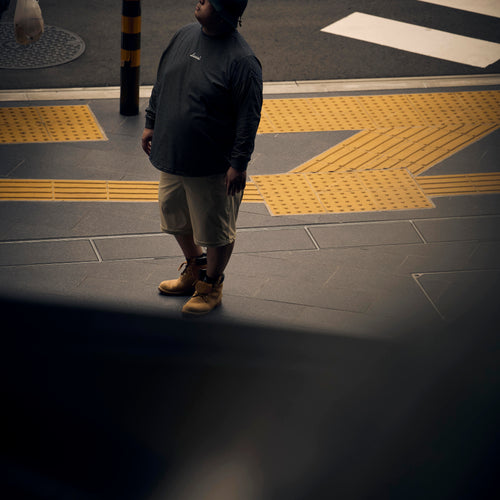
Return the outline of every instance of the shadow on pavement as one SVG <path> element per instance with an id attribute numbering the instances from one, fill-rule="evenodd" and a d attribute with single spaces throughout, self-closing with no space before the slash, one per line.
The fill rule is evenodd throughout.
<path id="1" fill-rule="evenodd" d="M 4 437 L 3 442 L 4 498 L 97 499 L 320 499 L 345 498 L 444 499 L 496 497 L 499 437 L 499 345 L 494 327 L 471 318 L 440 332 L 423 332 L 399 342 L 350 338 L 340 335 L 212 323 L 60 304 L 22 302 L 4 298 L 0 305 L 4 324 L 2 343 Z"/>

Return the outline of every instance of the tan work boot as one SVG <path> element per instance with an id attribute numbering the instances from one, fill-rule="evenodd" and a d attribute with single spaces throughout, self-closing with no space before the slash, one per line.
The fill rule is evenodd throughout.
<path id="1" fill-rule="evenodd" d="M 192 295 L 195 290 L 195 285 L 199 277 L 200 270 L 206 269 L 207 263 L 206 256 L 205 255 L 198 257 L 190 258 L 179 267 L 179 271 L 184 267 L 179 278 L 171 280 L 167 280 L 160 283 L 159 288 L 160 293 L 167 295 L 175 295 L 179 296 L 186 295 Z"/>
<path id="2" fill-rule="evenodd" d="M 191 299 L 183 306 L 182 313 L 190 315 L 203 315 L 210 312 L 221 304 L 224 275 L 222 275 L 216 282 L 212 284 L 202 279 L 197 282 L 195 288 L 195 292 Z"/>

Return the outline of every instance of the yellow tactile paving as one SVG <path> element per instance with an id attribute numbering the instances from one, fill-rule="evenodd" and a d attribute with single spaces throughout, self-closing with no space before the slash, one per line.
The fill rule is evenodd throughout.
<path id="1" fill-rule="evenodd" d="M 500 120 L 500 91 L 476 91 L 471 92 L 414 94 L 406 94 L 374 96 L 345 96 L 321 98 L 264 99 L 262 118 L 258 133 L 280 133 L 309 132 L 335 130 L 358 130 L 409 127 L 443 127 L 455 124 L 498 124 Z"/>
<path id="2" fill-rule="evenodd" d="M 264 100 L 259 134 L 300 133 L 340 130 L 358 131 L 353 136 L 285 174 L 254 177 L 248 182 L 243 201 L 247 203 L 264 201 L 273 215 L 412 209 L 432 207 L 431 196 L 500 192 L 500 174 L 470 174 L 458 176 L 420 176 L 435 165 L 500 127 L 500 91 L 474 91 L 468 92 L 408 94 L 369 96 L 347 96 Z M 11 108 L 0 108 L 0 144 L 16 143 L 105 140 L 105 136 L 88 106 L 50 106 Z M 157 201 L 157 182 L 34 180 L 0 180 L 0 200 L 109 201 Z"/>
<path id="3" fill-rule="evenodd" d="M 415 108 L 417 113 L 424 119 L 426 124 L 430 126 L 441 126 L 460 123 L 500 123 L 500 92 L 496 91 L 478 91 L 472 92 L 412 94 L 406 96 Z"/>
<path id="4" fill-rule="evenodd" d="M 158 182 L 143 182 L 121 181 L 107 181 L 108 194 L 109 201 L 138 201 L 142 202 L 149 201 L 158 201 Z"/>
<path id="5" fill-rule="evenodd" d="M 500 193 L 500 173 L 495 173 L 413 177 L 409 172 L 402 170 L 384 170 L 380 171 L 307 173 L 260 176 L 252 176 L 253 182 L 247 182 L 243 203 L 266 203 L 273 215 L 293 215 L 319 213 L 337 213 L 429 208 L 433 206 L 430 199 L 434 197 L 494 193 Z M 0 201 L 94 201 L 157 202 L 158 182 L 112 181 L 57 180 L 18 180 L 2 179 L 0 183 Z"/>
<path id="6" fill-rule="evenodd" d="M 32 180 L 28 179 L 22 180 L 0 179 L 0 201 L 26 201 L 30 200 L 61 201 L 123 201 L 156 202 L 158 197 L 158 182 L 117 181 L 56 180 Z M 249 203 L 256 202 L 262 203 L 264 201 L 253 182 L 248 182 L 245 191 L 243 202 Z"/>
<path id="7" fill-rule="evenodd" d="M 312 214 L 326 212 L 317 195 L 305 175 L 289 174 L 280 174 L 276 175 L 264 175 L 252 176 L 252 181 L 256 184 L 261 195 L 272 215 Z"/>
<path id="8" fill-rule="evenodd" d="M 342 173 L 322 173 L 265 175 L 252 177 L 270 211 L 274 215 L 290 215 L 324 213 L 335 213 L 377 211 L 432 208 L 434 206 L 411 175 L 403 170 L 398 171 L 373 171 Z"/>
<path id="9" fill-rule="evenodd" d="M 0 144 L 55 142 L 82 141 L 100 141 L 106 138 L 88 105 L 67 105 L 62 106 L 12 107 L 0 107 Z"/>
<path id="10" fill-rule="evenodd" d="M 261 203 L 264 201 L 256 186 L 253 182 L 249 181 L 246 185 L 242 202 L 245 203 Z"/>
<path id="11" fill-rule="evenodd" d="M 0 182 L 0 200 L 4 201 L 23 200 L 54 200 L 54 191 L 53 187 L 54 181 L 50 180 L 35 180 L 1 179 Z"/>
<path id="12" fill-rule="evenodd" d="M 313 132 L 335 130 L 353 130 L 369 128 L 373 128 L 375 124 L 369 114 L 364 108 L 359 98 L 347 97 L 336 97 L 332 98 L 274 99 L 264 99 L 261 122 L 258 133 L 280 133 L 303 132 Z"/>
<path id="13" fill-rule="evenodd" d="M 327 172 L 393 169 L 407 169 L 416 175 L 425 172 L 441 161 L 499 128 L 499 124 L 458 125 L 439 128 L 431 127 L 399 128 L 372 130 L 365 130 L 294 169 L 293 172 Z"/>
<path id="14" fill-rule="evenodd" d="M 483 174 L 469 174 L 441 176 L 421 176 L 416 179 L 418 183 L 426 195 L 430 197 L 447 196 L 475 194 L 492 193 L 500 193 L 500 173 L 485 173 Z"/>
<path id="15" fill-rule="evenodd" d="M 0 200 L 39 200 L 62 201 L 157 201 L 158 182 L 130 182 L 71 180 L 0 180 Z"/>
<path id="16" fill-rule="evenodd" d="M 382 95 L 378 96 L 360 96 L 356 98 L 366 110 L 368 115 L 373 123 L 373 127 L 378 129 L 383 128 L 418 126 L 425 125 L 423 117 L 416 109 L 406 95 Z"/>

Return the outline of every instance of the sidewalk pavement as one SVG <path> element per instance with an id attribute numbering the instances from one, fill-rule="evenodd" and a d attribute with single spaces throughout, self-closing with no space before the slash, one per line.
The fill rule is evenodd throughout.
<path id="1" fill-rule="evenodd" d="M 432 197 L 433 208 L 272 216 L 265 203 L 243 203 L 235 252 L 226 272 L 223 305 L 209 316 L 190 321 L 180 316 L 184 299 L 159 296 L 157 286 L 164 278 L 175 277 L 183 260 L 172 238 L 160 232 L 156 202 L 0 201 L 1 221 L 0 262 L 0 311 L 5 325 L 0 352 L 4 392 L 4 489 L 12 499 L 48 495 L 52 498 L 242 498 L 255 499 L 490 498 L 498 483 L 498 343 L 500 275 L 500 202 L 499 193 Z M 52 179 L 132 181 L 156 181 L 158 176 L 139 147 L 144 117 L 120 117 L 117 98 L 2 102 L 1 106 L 88 104 L 109 140 L 103 141 L 0 145 L 0 176 L 6 179 Z M 268 134 L 258 136 L 250 175 L 287 172 L 354 135 L 354 131 Z M 498 172 L 500 134 L 498 129 L 438 164 L 430 174 L 448 176 L 467 173 Z"/>
<path id="2" fill-rule="evenodd" d="M 500 295 L 500 194 L 477 194 L 433 198 L 434 208 L 357 213 L 273 216 L 263 203 L 243 203 L 238 220 L 239 233 L 233 257 L 227 269 L 223 305 L 201 321 L 301 328 L 311 332 L 352 336 L 401 338 L 412 332 L 438 330 L 477 316 L 478 321 L 490 316 L 498 320 L 498 299 Z M 183 260 L 173 238 L 160 233 L 157 203 L 25 201 L 0 202 L 2 233 L 0 247 L 0 292 L 3 297 L 87 305 L 111 310 L 144 312 L 179 318 L 184 299 L 159 296 L 156 286 L 164 279 L 176 276 Z M 118 99 L 75 99 L 71 101 L 1 102 L 1 106 L 88 104 L 107 137 L 108 141 L 0 145 L 1 177 L 8 179 L 70 179 L 139 181 L 157 181 L 158 174 L 139 148 L 144 116 L 121 117 Z M 250 175 L 286 172 L 351 136 L 353 132 L 335 131 L 300 134 L 260 134 L 249 170 Z M 446 174 L 498 171 L 500 134 L 498 130 L 444 161 L 433 173 Z M 140 109 L 145 109 L 147 99 L 141 98 Z M 308 94 L 307 97 L 338 95 L 324 94 Z M 383 89 L 369 94 L 384 95 Z"/>

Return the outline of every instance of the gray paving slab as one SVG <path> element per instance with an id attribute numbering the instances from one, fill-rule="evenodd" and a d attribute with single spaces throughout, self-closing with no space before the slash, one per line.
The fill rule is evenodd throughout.
<path id="1" fill-rule="evenodd" d="M 305 228 L 268 228 L 270 229 L 253 230 L 245 231 L 243 230 L 238 233 L 237 240 L 234 251 L 238 253 L 245 252 L 257 252 L 295 250 L 300 250 L 315 249 L 316 247 Z"/>
<path id="2" fill-rule="evenodd" d="M 149 258 L 182 257 L 182 253 L 175 240 L 172 236 L 161 234 L 156 235 L 150 235 L 122 237 L 93 239 L 94 243 L 101 258 L 106 261 L 111 260 L 140 259 Z"/>
<path id="3" fill-rule="evenodd" d="M 434 330 L 438 331 L 440 327 L 444 327 L 443 319 L 436 310 L 433 305 L 415 283 L 415 286 L 406 290 L 405 293 L 380 292 L 367 311 L 367 314 L 379 318 L 385 318 L 392 323 L 393 328 L 403 336 L 409 332 L 422 331 L 426 329 Z"/>
<path id="4" fill-rule="evenodd" d="M 365 311 L 373 299 L 370 293 L 334 283 L 333 278 L 337 270 L 337 266 L 325 264 L 320 265 L 321 257 L 317 250 L 301 251 L 300 265 L 292 265 L 294 260 L 292 256 L 296 256 L 296 252 L 283 252 L 276 256 L 271 265 L 273 269 L 279 268 L 281 272 L 267 275 L 264 269 L 260 270 L 255 269 L 256 276 L 252 280 L 253 287 L 249 290 L 248 273 L 238 276 L 238 267 L 235 268 L 235 278 L 239 276 L 239 280 L 235 279 L 232 286 L 242 295 L 249 294 L 260 299 L 293 304 L 357 312 Z"/>
<path id="5" fill-rule="evenodd" d="M 461 312 L 479 307 L 478 301 L 466 302 L 467 289 L 498 292 L 490 270 L 499 270 L 500 194 L 433 198 L 434 209 L 355 213 L 272 216 L 263 203 L 244 203 L 240 210 L 236 248 L 226 273 L 223 306 L 202 321 L 234 323 L 243 320 L 264 324 L 300 326 L 326 334 L 337 332 L 368 337 L 399 336 L 424 328 L 438 328 Z M 163 312 L 178 315 L 185 299 L 159 296 L 157 286 L 161 280 L 176 277 L 183 258 L 173 237 L 160 233 L 157 203 L 1 202 L 3 254 L 0 246 L 0 293 L 50 297 L 57 301 L 67 299 L 121 309 Z M 1 176 L 5 178 L 51 178 L 156 181 L 159 176 L 139 147 L 144 118 L 119 116 L 117 99 L 86 100 L 107 135 L 105 142 L 2 146 Z M 259 136 L 249 175 L 286 172 L 352 135 L 354 131 Z M 497 131 L 442 163 L 428 175 L 495 171 Z"/>
<path id="6" fill-rule="evenodd" d="M 392 222 L 372 224 L 366 224 L 362 223 L 358 224 L 327 225 L 316 227 L 310 227 L 309 229 L 315 240 L 320 248 L 343 247 L 349 247 L 390 244 L 413 243 L 419 243 L 422 241 L 418 233 L 410 222 L 406 221 Z"/>
<path id="7" fill-rule="evenodd" d="M 156 203 L 87 202 L 83 203 L 77 202 L 72 203 L 43 201 L 45 202 L 0 202 L 0 215 L 2 219 L 2 240 L 20 240 L 101 236 L 135 234 L 148 234 L 160 232 L 159 222 L 158 207 Z"/>
<path id="8" fill-rule="evenodd" d="M 0 267 L 0 294 L 37 300 L 37 298 L 69 301 L 92 306 L 106 307 L 145 312 L 152 311 L 170 313 L 178 313 L 183 304 L 177 300 L 164 301 L 158 292 L 157 285 L 164 279 L 178 275 L 179 259 L 175 259 L 105 262 L 61 264 L 27 266 Z"/>
<path id="9" fill-rule="evenodd" d="M 29 242 L 0 243 L 0 265 L 21 265 L 44 264 L 72 262 L 86 262 L 98 260 L 90 241 L 80 240 L 71 240 L 71 241 Z"/>
<path id="10" fill-rule="evenodd" d="M 424 176 L 443 175 L 451 175 L 477 173 L 498 172 L 500 153 L 500 129 L 497 129 L 488 135 L 454 154 L 423 174 Z"/>
<path id="11" fill-rule="evenodd" d="M 478 243 L 470 259 L 470 264 L 473 269 L 479 268 L 500 269 L 500 241 L 494 241 L 492 242 L 482 242 Z"/>
<path id="12" fill-rule="evenodd" d="M 494 254 L 495 245 L 491 246 L 487 245 L 483 247 L 477 242 L 464 241 L 459 242 L 431 244 L 410 250 L 403 264 L 398 268 L 398 272 L 403 274 L 439 271 L 457 271 L 471 269 L 494 269 L 500 267 L 500 253 Z"/>
<path id="13" fill-rule="evenodd" d="M 500 237 L 500 215 L 491 215 L 493 216 L 475 217 L 469 217 L 442 219 L 415 221 L 415 225 L 424 238 L 426 242 L 447 241 L 472 240 L 498 240 Z"/>
<path id="14" fill-rule="evenodd" d="M 443 318 L 449 321 L 457 320 L 468 312 L 485 306 L 498 307 L 498 300 L 500 296 L 500 270 L 468 270 L 453 272 L 424 274 L 418 277 L 418 281 L 427 294 L 429 299 Z"/>
<path id="15" fill-rule="evenodd" d="M 373 294 L 380 292 L 390 292 L 396 294 L 400 293 L 403 294 L 407 292 L 409 288 L 413 288 L 415 284 L 410 274 L 403 275 L 394 273 L 393 271 L 385 271 L 374 268 L 369 270 L 356 267 L 356 262 L 347 262 L 342 265 L 338 266 L 334 274 L 330 280 L 331 285 L 341 288 L 349 288 L 349 289 L 366 291 Z"/>
<path id="16" fill-rule="evenodd" d="M 358 131 L 332 131 L 328 132 L 303 133 L 265 134 L 256 136 L 255 150 L 249 168 L 250 175 L 260 175 L 286 173 L 297 167 L 354 135 Z"/>
<path id="17" fill-rule="evenodd" d="M 364 246 L 360 248 L 356 247 L 334 248 L 321 250 L 321 254 L 325 256 L 326 262 L 334 260 L 339 265 L 343 264 L 368 272 L 373 271 L 395 273 L 399 267 L 406 259 L 406 254 L 402 253 L 392 252 L 392 248 L 399 248 L 399 245 L 389 246 Z M 320 266 L 325 264 L 320 260 Z"/>

